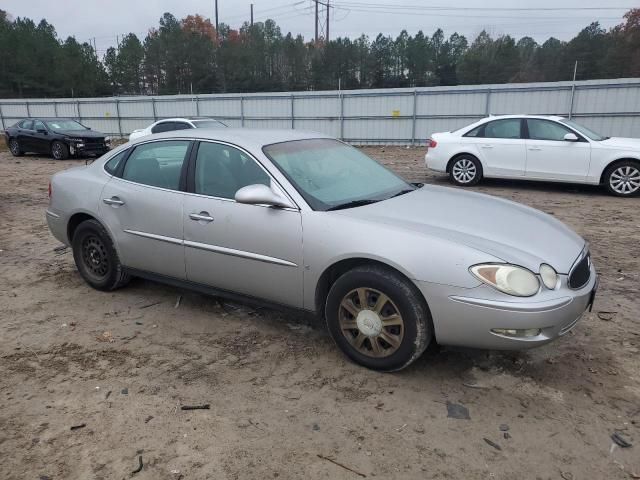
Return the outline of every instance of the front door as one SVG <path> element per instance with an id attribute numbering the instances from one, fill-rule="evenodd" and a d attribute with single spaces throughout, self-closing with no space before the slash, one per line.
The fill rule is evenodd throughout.
<path id="1" fill-rule="evenodd" d="M 527 119 L 528 131 L 526 177 L 534 179 L 544 179 L 549 180 L 585 182 L 589 170 L 591 151 L 591 147 L 588 141 L 565 126 L 553 121 L 541 119 Z M 580 141 L 565 141 L 564 136 L 569 133 L 575 133 Z"/>
<path id="2" fill-rule="evenodd" d="M 188 140 L 165 140 L 141 144 L 135 147 L 123 165 L 117 165 L 115 174 L 103 189 L 100 199 L 101 216 L 117 243 L 122 262 L 125 266 L 174 278 L 185 279 L 184 251 L 182 235 L 184 194 L 180 189 L 184 184 L 183 169 L 191 144 Z"/>
<path id="3" fill-rule="evenodd" d="M 485 175 L 503 177 L 522 177 L 525 173 L 526 154 L 524 141 L 522 137 L 521 118 L 509 118 L 492 121 L 485 124 L 480 136 L 475 138 L 479 153 L 485 167 Z"/>
<path id="4" fill-rule="evenodd" d="M 270 185 L 273 181 L 264 169 L 247 153 L 227 144 L 202 141 L 199 145 L 193 167 L 190 171 L 189 192 L 185 194 L 184 213 L 184 237 L 187 278 L 191 281 L 289 306 L 302 307 L 303 288 L 302 241 L 301 215 L 298 210 L 236 203 L 234 199 L 237 190 L 250 184 L 263 184 Z"/>
<path id="5" fill-rule="evenodd" d="M 33 125 L 33 130 L 31 136 L 32 140 L 31 141 L 32 147 L 34 152 L 41 153 L 49 153 L 50 151 L 51 136 L 49 134 L 48 130 L 42 121 L 38 120 L 34 120 Z"/>

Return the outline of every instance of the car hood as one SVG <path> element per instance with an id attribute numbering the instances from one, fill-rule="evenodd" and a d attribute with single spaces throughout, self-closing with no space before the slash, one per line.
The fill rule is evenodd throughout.
<path id="1" fill-rule="evenodd" d="M 468 246 L 509 263 L 517 264 L 538 272 L 541 263 L 548 263 L 560 273 L 567 273 L 584 247 L 585 241 L 565 225 L 550 215 L 517 203 L 487 195 L 450 188 L 434 186 L 424 186 L 416 191 L 369 205 L 335 212 L 355 218 L 413 231 L 423 235 L 437 237 Z"/>
<path id="2" fill-rule="evenodd" d="M 611 137 L 607 139 L 597 143 L 602 146 L 612 148 L 619 148 L 636 150 L 640 150 L 640 139 L 633 138 L 615 137 Z"/>
<path id="3" fill-rule="evenodd" d="M 90 130 L 56 130 L 55 132 L 59 134 L 75 138 L 88 138 L 92 139 L 99 138 L 103 138 L 106 136 L 102 133 Z"/>

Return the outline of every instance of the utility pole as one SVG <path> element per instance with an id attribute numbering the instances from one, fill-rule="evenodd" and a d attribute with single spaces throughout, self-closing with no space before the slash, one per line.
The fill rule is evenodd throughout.
<path id="1" fill-rule="evenodd" d="M 325 42 L 326 44 L 329 40 L 329 14 L 330 10 L 329 1 L 331 0 L 326 0 L 326 27 Z"/>
<path id="2" fill-rule="evenodd" d="M 315 43 L 317 44 L 319 39 L 318 38 L 318 25 L 319 19 L 318 15 L 319 11 L 318 1 L 316 0 L 315 3 Z"/>
<path id="3" fill-rule="evenodd" d="M 215 18 L 216 38 L 219 43 L 219 29 L 218 10 L 218 0 L 215 0 Z"/>
<path id="4" fill-rule="evenodd" d="M 250 25 L 253 26 L 254 22 L 254 12 L 253 8 L 254 6 L 253 2 L 250 6 L 251 15 L 250 16 Z"/>

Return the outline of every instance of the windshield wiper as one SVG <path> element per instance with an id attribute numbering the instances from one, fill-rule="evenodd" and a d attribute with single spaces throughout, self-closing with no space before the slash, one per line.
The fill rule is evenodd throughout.
<path id="1" fill-rule="evenodd" d="M 356 200 L 336 205 L 327 209 L 326 211 L 331 211 L 344 209 L 362 206 L 375 203 L 380 200 L 365 199 L 360 200 Z"/>
<path id="2" fill-rule="evenodd" d="M 416 189 L 404 189 L 406 190 L 402 190 L 395 194 L 387 198 L 388 199 L 396 197 L 403 195 L 407 193 L 413 192 Z"/>

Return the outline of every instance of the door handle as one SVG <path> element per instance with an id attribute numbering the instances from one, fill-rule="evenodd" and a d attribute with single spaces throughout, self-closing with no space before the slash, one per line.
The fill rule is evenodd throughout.
<path id="1" fill-rule="evenodd" d="M 529 147 L 528 149 L 531 151 L 538 151 L 543 150 L 539 147 Z"/>
<path id="2" fill-rule="evenodd" d="M 485 145 L 487 144 L 483 145 L 482 144 L 481 148 L 486 149 L 492 149 L 493 147 L 493 145 Z"/>
<path id="3" fill-rule="evenodd" d="M 200 221 L 204 222 L 209 223 L 214 221 L 214 218 L 210 216 L 208 212 L 204 211 L 203 211 L 198 214 L 197 213 L 193 213 L 189 215 L 189 218 L 195 221 Z"/>
<path id="4" fill-rule="evenodd" d="M 114 196 L 110 198 L 104 198 L 103 201 L 105 204 L 110 205 L 116 205 L 121 206 L 125 204 L 126 203 L 118 198 L 119 197 Z"/>

